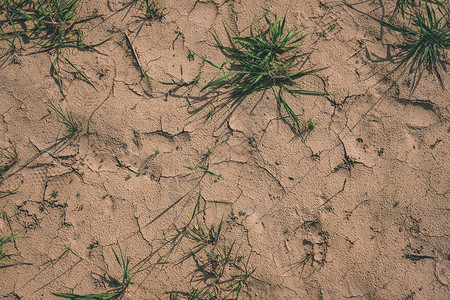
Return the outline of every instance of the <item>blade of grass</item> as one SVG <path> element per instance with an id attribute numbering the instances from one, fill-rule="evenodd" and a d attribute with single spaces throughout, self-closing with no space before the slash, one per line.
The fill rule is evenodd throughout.
<path id="1" fill-rule="evenodd" d="M 53 293 L 52 291 L 52 294 L 59 297 L 66 298 L 88 300 L 103 300 L 112 299 L 117 296 L 117 293 L 106 293 L 90 294 L 82 295 L 67 293 Z"/>
<path id="2" fill-rule="evenodd" d="M 222 179 L 222 176 L 214 173 L 209 170 L 209 169 L 202 167 L 197 167 L 199 168 L 193 167 L 189 167 L 185 166 L 185 168 L 190 169 L 188 170 L 198 171 L 209 174 L 217 178 L 218 179 Z"/>
<path id="3" fill-rule="evenodd" d="M 98 91 L 94 84 L 88 79 L 86 75 L 73 64 L 70 60 L 65 57 L 64 56 L 65 61 L 73 68 L 75 69 L 80 76 L 82 76 L 83 79 L 97 91 Z"/>

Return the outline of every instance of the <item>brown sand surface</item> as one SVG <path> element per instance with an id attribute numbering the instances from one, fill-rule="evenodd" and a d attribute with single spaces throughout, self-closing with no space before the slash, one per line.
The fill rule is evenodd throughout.
<path id="1" fill-rule="evenodd" d="M 409 74 L 389 74 L 390 62 L 375 62 L 387 54 L 381 41 L 391 38 L 379 23 L 335 0 L 286 0 L 268 1 L 246 0 L 160 0 L 166 15 L 160 20 L 140 20 L 143 13 L 132 0 L 85 0 L 79 8 L 80 15 L 102 14 L 83 25 L 85 39 L 93 44 L 111 37 L 94 52 L 63 50 L 93 83 L 97 91 L 73 71 L 62 72 L 67 97 L 63 98 L 50 70 L 53 55 L 46 53 L 30 54 L 29 44 L 0 69 L 0 148 L 15 146 L 20 160 L 0 178 L 0 191 L 15 191 L 11 194 L 0 194 L 0 236 L 12 231 L 19 237 L 5 246 L 6 260 L 26 263 L 0 269 L 0 298 L 5 299 L 60 299 L 51 292 L 85 294 L 111 291 L 123 277 L 112 250 L 118 251 L 117 241 L 129 261 L 132 282 L 122 299 L 177 299 L 188 299 L 185 293 L 206 288 L 219 299 L 449 299 L 449 222 L 449 93 L 441 88 L 435 76 L 424 74 L 416 91 L 410 96 Z M 207 116 L 216 103 L 198 97 L 201 90 L 218 72 L 200 57 L 219 64 L 227 59 L 215 45 L 214 31 L 225 44 L 228 36 L 225 26 L 244 33 L 264 15 L 261 6 L 287 17 L 287 29 L 301 28 L 310 35 L 304 40 L 304 53 L 315 49 L 306 61 L 306 68 L 327 68 L 300 81 L 304 88 L 328 92 L 328 96 L 285 96 L 292 109 L 304 119 L 312 119 L 318 124 L 309 134 L 297 135 L 279 115 L 279 108 L 272 92 L 251 94 L 228 118 L 227 108 Z M 48 96 L 82 122 L 82 131 L 70 139 L 58 142 L 65 130 L 46 105 Z M 392 12 L 393 1 L 367 1 L 356 7 L 379 17 Z M 232 245 L 231 260 L 220 272 L 206 252 L 217 253 Z M 200 227 L 206 231 L 211 244 L 196 252 L 197 242 L 183 230 Z M 139 67 L 159 81 L 184 80 L 185 85 L 169 86 L 143 79 Z M 241 293 L 230 292 L 239 279 L 247 275 Z M 185 167 L 204 167 L 221 177 L 190 169 Z M 442 73 L 444 84 L 450 87 L 448 74 Z M 219 240 L 213 239 L 223 218 Z M 187 84 L 199 75 L 199 84 Z"/>

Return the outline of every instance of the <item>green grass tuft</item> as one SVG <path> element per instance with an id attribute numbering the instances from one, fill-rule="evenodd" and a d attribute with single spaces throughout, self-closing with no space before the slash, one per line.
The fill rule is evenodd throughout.
<path id="1" fill-rule="evenodd" d="M 447 67 L 449 64 L 448 51 L 450 48 L 450 10 L 441 2 L 437 0 L 433 1 L 421 1 L 399 0 L 396 8 L 402 12 L 402 16 L 406 24 L 402 26 L 393 24 L 392 20 L 387 22 L 372 16 L 359 10 L 348 4 L 346 5 L 366 15 L 375 20 L 392 32 L 400 34 L 402 41 L 390 44 L 396 51 L 392 57 L 392 61 L 397 65 L 390 73 L 395 72 L 399 70 L 403 73 L 407 73 L 412 74 L 412 81 L 410 93 L 411 95 L 417 87 L 423 74 L 425 71 L 436 76 L 442 88 L 445 89 L 441 76 L 442 71 L 447 72 Z"/>
<path id="2" fill-rule="evenodd" d="M 105 293 L 89 294 L 82 295 L 70 293 L 52 293 L 53 295 L 64 298 L 88 300 L 102 300 L 117 299 L 121 298 L 125 294 L 128 289 L 129 285 L 132 284 L 131 280 L 130 265 L 130 258 L 126 256 L 126 253 L 122 251 L 119 243 L 117 242 L 118 251 L 112 248 L 113 253 L 117 262 L 121 268 L 122 272 L 122 279 L 120 280 L 110 277 L 110 279 L 114 284 L 115 288 Z"/>
<path id="3" fill-rule="evenodd" d="M 4 268 L 13 266 L 17 265 L 30 264 L 18 261 L 13 260 L 9 259 L 10 255 L 6 254 L 4 248 L 6 244 L 12 242 L 19 237 L 15 235 L 11 232 L 10 232 L 0 236 L 0 268 Z M 5 260 L 3 259 L 8 258 Z"/>
<path id="4" fill-rule="evenodd" d="M 131 280 L 130 263 L 130 258 L 125 254 L 127 253 L 123 252 L 120 246 L 119 242 L 117 242 L 118 252 L 113 248 L 112 249 L 112 250 L 117 262 L 121 268 L 122 270 L 122 279 L 119 283 L 119 287 L 115 289 L 115 293 L 119 296 L 125 294 L 131 284 L 133 284 Z"/>
<path id="5" fill-rule="evenodd" d="M 395 7 L 394 12 L 400 12 L 402 16 L 405 16 L 405 14 L 409 8 L 413 5 L 415 1 L 413 0 L 397 0 L 396 3 Z"/>
<path id="6" fill-rule="evenodd" d="M 141 7 L 141 10 L 143 10 L 145 14 L 145 18 L 148 20 L 159 20 L 163 19 L 165 15 L 164 8 L 159 5 L 156 0 L 143 0 Z"/>
<path id="7" fill-rule="evenodd" d="M 47 98 L 48 100 L 47 104 L 49 108 L 55 112 L 57 121 L 64 125 L 66 128 L 66 137 L 72 137 L 74 136 L 81 131 L 82 127 L 81 123 L 78 119 L 73 116 L 72 112 L 64 112 L 64 110 L 58 104 L 58 106 L 54 104 L 51 100 Z"/>
<path id="8" fill-rule="evenodd" d="M 220 238 L 223 225 L 223 216 L 222 219 L 218 226 L 217 231 L 212 227 L 208 230 L 207 228 L 204 229 L 202 225 L 197 218 L 197 225 L 194 225 L 186 230 L 185 235 L 196 243 L 196 246 L 192 250 L 193 253 L 197 253 L 209 245 L 216 245 Z"/>
<path id="9" fill-rule="evenodd" d="M 208 265 L 210 266 L 212 275 L 213 274 L 218 278 L 222 277 L 223 274 L 227 265 L 232 262 L 232 252 L 235 244 L 235 240 L 230 246 L 224 245 L 221 247 L 215 247 L 210 251 L 206 251 L 206 255 L 208 258 Z"/>
<path id="10" fill-rule="evenodd" d="M 2 260 L 6 255 L 4 251 L 4 246 L 8 243 L 13 241 L 16 237 L 13 233 L 9 232 L 11 233 L 7 233 L 2 236 L 0 236 L 0 260 Z M 0 266 L 1 265 L 4 263 L 0 262 Z"/>
<path id="11" fill-rule="evenodd" d="M 300 78 L 319 71 L 320 69 L 301 70 L 296 61 L 301 56 L 295 52 L 301 48 L 299 44 L 307 35 L 300 35 L 300 30 L 289 31 L 285 30 L 286 16 L 280 18 L 270 10 L 264 9 L 266 13 L 264 17 L 266 29 L 253 29 L 251 36 L 242 36 L 235 32 L 233 34 L 231 47 L 223 45 L 215 34 L 217 45 L 229 60 L 219 65 L 202 58 L 207 63 L 220 70 L 221 76 L 210 81 L 200 90 L 219 95 L 228 95 L 234 106 L 238 105 L 248 96 L 259 91 L 278 88 L 278 92 L 274 91 L 274 95 L 285 110 L 293 124 L 296 131 L 301 132 L 305 130 L 304 125 L 282 97 L 283 89 L 292 94 L 317 95 L 326 95 L 326 93 L 302 89 L 296 80 Z"/>
<path id="12" fill-rule="evenodd" d="M 425 4 L 421 3 L 417 6 L 412 6 L 409 1 L 404 1 L 404 6 L 403 15 L 409 21 L 407 26 L 397 26 L 378 20 L 384 26 L 392 31 L 401 33 L 404 38 L 403 42 L 393 44 L 393 47 L 398 50 L 394 57 L 395 62 L 399 65 L 395 69 L 404 69 L 413 74 L 413 82 L 411 88 L 411 93 L 415 90 L 425 70 L 436 75 L 442 87 L 444 87 L 440 74 L 442 70 L 446 71 L 446 65 L 450 64 L 446 53 L 450 48 L 450 11 L 437 1 L 435 6 L 425 1 Z"/>
<path id="13" fill-rule="evenodd" d="M 191 292 L 187 293 L 178 291 L 170 292 L 170 299 L 177 300 L 181 299 L 179 298 L 180 294 L 185 300 L 217 300 L 217 299 L 210 291 L 205 288 L 204 289 L 200 289 L 194 288 Z M 157 297 L 157 299 L 162 299 L 158 297 Z"/>
<path id="14" fill-rule="evenodd" d="M 63 48 L 74 48 L 84 51 L 96 51 L 96 47 L 108 40 L 95 44 L 89 44 L 85 42 L 81 24 L 101 16 L 93 15 L 82 18 L 78 18 L 78 4 L 79 0 L 39 0 L 35 1 L 27 0 L 0 0 L 4 7 L 0 12 L 0 41 L 4 41 L 8 46 L 8 51 L 1 56 L 8 57 L 18 48 L 17 44 L 21 42 L 23 38 L 30 40 L 38 49 L 31 53 L 49 52 L 53 55 L 51 67 L 51 73 L 58 85 L 62 94 L 64 95 L 64 86 L 61 73 L 63 65 L 69 67 L 85 81 L 95 88 L 94 84 L 88 79 L 86 75 L 67 58 L 63 52 Z"/>
<path id="15" fill-rule="evenodd" d="M 256 269 L 252 268 L 252 270 L 249 265 L 250 258 L 250 254 L 245 261 L 243 257 L 239 257 L 238 262 L 239 263 L 235 265 L 240 271 L 240 275 L 233 276 L 232 285 L 229 293 L 227 297 L 224 298 L 229 298 L 234 292 L 235 296 L 234 299 L 238 299 L 240 293 L 247 284 L 250 278 L 255 271 Z"/>
<path id="16" fill-rule="evenodd" d="M 11 145 L 11 147 L 3 149 L 0 149 L 0 176 L 5 173 L 13 167 L 18 161 L 18 154 L 15 147 Z"/>

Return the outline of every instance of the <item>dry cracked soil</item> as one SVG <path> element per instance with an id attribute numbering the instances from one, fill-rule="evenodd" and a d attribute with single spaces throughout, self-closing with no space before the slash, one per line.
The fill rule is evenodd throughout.
<path id="1" fill-rule="evenodd" d="M 62 299 L 51 293 L 94 294 L 120 290 L 119 299 L 189 299 L 197 291 L 202 299 L 449 299 L 449 279 L 449 94 L 433 76 L 425 73 L 414 93 L 410 94 L 411 74 L 390 71 L 386 42 L 391 34 L 376 21 L 336 0 L 197 0 L 158 0 L 164 12 L 162 17 L 146 20 L 139 1 L 125 0 L 79 0 L 78 11 L 80 16 L 100 15 L 82 25 L 85 40 L 91 43 L 107 40 L 97 47 L 98 52 L 64 49 L 65 54 L 93 85 L 66 65 L 60 69 L 66 97 L 62 96 L 51 69 L 53 53 L 33 53 L 31 42 L 8 58 L 0 70 L 0 147 L 18 152 L 18 161 L 0 176 L 0 236 L 13 233 L 15 238 L 5 244 L 0 274 L 0 298 L 5 299 Z M 310 34 L 302 41 L 305 67 L 322 70 L 300 80 L 301 85 L 328 95 L 284 95 L 292 109 L 304 120 L 311 119 L 317 124 L 311 132 L 296 134 L 271 90 L 250 95 L 232 110 L 226 105 L 220 110 L 220 100 L 201 97 L 200 89 L 219 73 L 208 61 L 220 64 L 227 59 L 216 46 L 215 35 L 228 45 L 230 30 L 246 34 L 264 15 L 263 7 L 285 17 L 288 30 L 299 29 Z M 81 121 L 81 131 L 65 139 L 65 128 L 46 104 L 48 98 Z M 380 0 L 354 4 L 359 10 L 387 20 L 393 11 L 394 1 Z M 127 263 L 132 284 L 124 288 L 123 265 Z M 176 83 L 168 86 L 146 78 L 144 73 L 161 82 Z M 444 85 L 449 86 L 449 75 L 441 73 Z"/>

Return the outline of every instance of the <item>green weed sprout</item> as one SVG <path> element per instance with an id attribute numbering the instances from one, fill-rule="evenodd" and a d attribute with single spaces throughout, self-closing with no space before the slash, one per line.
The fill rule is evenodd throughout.
<path id="1" fill-rule="evenodd" d="M 52 63 L 52 69 L 55 75 L 62 94 L 63 94 L 63 83 L 60 72 L 59 66 L 60 62 L 66 62 L 88 83 L 95 88 L 93 84 L 82 71 L 78 68 L 68 59 L 62 56 L 61 48 L 76 48 L 80 50 L 84 50 L 95 51 L 95 47 L 103 43 L 103 42 L 95 45 L 85 44 L 81 27 L 75 26 L 98 16 L 93 16 L 82 19 L 77 19 L 77 4 L 78 0 L 44 0 L 38 2 L 33 10 L 29 13 L 24 13 L 24 16 L 31 19 L 35 24 L 33 31 L 42 40 L 38 44 L 41 49 L 40 52 L 47 51 L 56 50 L 56 56 Z"/>
<path id="2" fill-rule="evenodd" d="M 206 289 L 198 289 L 194 288 L 190 293 L 175 291 L 174 292 L 170 292 L 170 299 L 176 300 L 180 300 L 179 295 L 181 295 L 185 298 L 182 299 L 191 300 L 217 300 L 217 299 L 210 291 L 205 288 Z M 162 298 L 156 297 L 160 300 Z"/>
<path id="3" fill-rule="evenodd" d="M 437 5 L 443 6 L 443 5 L 442 1 L 438 0 L 396 0 L 394 11 L 394 14 L 399 11 L 404 18 L 406 14 L 407 15 L 408 11 L 422 5 L 424 3 L 436 4 Z"/>
<path id="4" fill-rule="evenodd" d="M 401 33 L 405 38 L 403 42 L 394 44 L 393 47 L 399 51 L 394 55 L 395 61 L 398 65 L 395 70 L 402 68 L 408 69 L 413 75 L 413 83 L 411 89 L 411 93 L 416 89 L 424 70 L 436 75 L 442 87 L 444 87 L 440 74 L 440 70 L 445 70 L 446 65 L 448 65 L 448 59 L 445 54 L 450 48 L 450 24 L 449 11 L 439 4 L 434 6 L 426 2 L 425 5 L 420 5 L 417 9 L 411 8 L 407 10 L 406 15 L 410 20 L 410 25 L 406 27 L 395 26 L 386 22 L 380 21 L 382 25 L 393 31 Z"/>
<path id="5" fill-rule="evenodd" d="M 394 25 L 392 21 L 384 21 L 359 10 L 346 3 L 347 6 L 375 20 L 392 32 L 400 33 L 402 41 L 390 44 L 396 51 L 391 59 L 397 66 L 390 73 L 400 70 L 413 74 L 412 82 L 410 92 L 410 96 L 417 87 L 424 72 L 425 71 L 436 76 L 442 88 L 446 90 L 441 77 L 441 71 L 447 72 L 447 67 L 449 64 L 447 53 L 450 48 L 450 10 L 445 7 L 443 3 L 437 0 L 431 1 L 423 1 L 399 0 L 395 9 L 400 9 L 402 15 L 406 20 L 406 25 Z"/>
<path id="6" fill-rule="evenodd" d="M 13 266 L 18 265 L 28 264 L 30 263 L 26 263 L 12 260 L 7 261 L 3 261 L 3 259 L 9 256 L 5 253 L 4 248 L 6 244 L 13 241 L 19 237 L 15 235 L 11 232 L 10 232 L 0 236 L 0 268 L 4 268 Z"/>
<path id="7" fill-rule="evenodd" d="M 246 285 L 250 277 L 255 271 L 255 269 L 250 269 L 249 264 L 250 258 L 250 254 L 245 262 L 244 262 L 242 257 L 237 261 L 241 264 L 237 266 L 240 270 L 241 271 L 239 275 L 233 276 L 232 284 L 231 289 L 227 297 L 225 298 L 228 298 L 231 294 L 235 293 L 236 297 L 235 296 L 236 300 L 239 296 L 239 295 L 242 290 Z"/>
<path id="8" fill-rule="evenodd" d="M 66 128 L 66 137 L 72 137 L 81 131 L 82 127 L 81 123 L 78 119 L 73 116 L 72 112 L 64 112 L 60 105 L 56 106 L 49 98 L 47 104 L 47 106 L 56 113 L 56 117 L 57 121 L 64 125 Z"/>
<path id="9" fill-rule="evenodd" d="M 12 168 L 18 161 L 18 154 L 15 147 L 13 145 L 12 147 L 3 149 L 0 149 L 0 176 Z"/>
<path id="10" fill-rule="evenodd" d="M 20 15 L 19 11 L 25 6 L 29 4 L 30 0 L 0 0 L 0 15 L 2 18 L 0 21 L 0 41 L 7 43 L 7 48 L 6 52 L 2 53 L 0 58 L 0 66 L 7 62 L 9 57 L 13 55 L 17 49 L 16 43 L 21 40 L 21 36 L 23 31 L 18 28 L 14 20 Z"/>
<path id="11" fill-rule="evenodd" d="M 53 295 L 64 298 L 76 299 L 85 300 L 101 300 L 118 299 L 122 297 L 128 289 L 129 285 L 132 284 L 131 280 L 130 269 L 130 265 L 129 267 L 130 260 L 122 250 L 119 243 L 117 241 L 118 253 L 113 247 L 112 250 L 114 255 L 117 262 L 122 270 L 122 279 L 121 281 L 111 278 L 117 286 L 117 288 L 105 293 L 90 294 L 82 295 L 70 293 L 52 293 Z"/>
<path id="12" fill-rule="evenodd" d="M 145 14 L 146 19 L 151 21 L 152 20 L 160 20 L 165 17 L 164 8 L 159 6 L 156 0 L 143 0 L 143 2 L 141 6 L 141 10 L 143 10 Z"/>
<path id="13" fill-rule="evenodd" d="M 9 242 L 13 241 L 16 237 L 11 233 L 7 233 L 2 236 L 0 236 L 0 267 L 3 267 L 8 265 L 10 264 L 1 261 L 6 255 L 4 251 L 4 246 Z"/>
<path id="14" fill-rule="evenodd" d="M 403 17 L 405 14 L 409 8 L 413 5 L 414 1 L 415 0 L 397 0 L 396 3 L 396 5 L 394 9 L 394 12 L 399 11 Z"/>
<path id="15" fill-rule="evenodd" d="M 197 219 L 197 225 L 194 225 L 186 231 L 186 236 L 192 240 L 197 244 L 192 251 L 196 253 L 202 250 L 208 245 L 213 244 L 215 245 L 218 241 L 220 237 L 222 229 L 223 223 L 223 216 L 222 219 L 218 226 L 217 231 L 212 228 L 208 230 L 204 229 L 200 222 Z"/>
<path id="16" fill-rule="evenodd" d="M 107 40 L 101 42 L 97 44 L 88 44 L 84 40 L 81 24 L 100 16 L 94 15 L 83 18 L 76 17 L 78 13 L 77 8 L 78 0 L 39 0 L 35 1 L 27 0 L 2 0 L 5 5 L 5 9 L 6 20 L 0 20 L 0 40 L 6 41 L 9 50 L 6 54 L 10 53 L 16 49 L 15 41 L 20 39 L 24 36 L 31 40 L 39 49 L 32 53 L 47 52 L 55 53 L 55 57 L 52 59 L 51 72 L 58 84 L 61 92 L 64 96 L 64 87 L 59 65 L 63 63 L 67 64 L 90 85 L 96 89 L 94 85 L 81 70 L 74 65 L 68 58 L 63 55 L 62 49 L 67 48 L 75 48 L 79 50 L 90 51 L 96 51 L 96 47 L 106 42 Z M 33 25 L 25 27 L 28 29 L 17 30 L 18 24 Z M 12 31 L 6 32 L 3 26 L 6 24 Z"/>
<path id="17" fill-rule="evenodd" d="M 131 279 L 130 266 L 129 267 L 130 262 L 130 258 L 126 256 L 126 253 L 122 251 L 122 250 L 119 243 L 117 241 L 118 250 L 119 250 L 118 254 L 112 247 L 112 250 L 116 259 L 116 260 L 122 269 L 122 279 L 120 283 L 118 288 L 116 290 L 117 295 L 123 295 L 127 291 L 129 287 L 132 283 Z"/>
<path id="18" fill-rule="evenodd" d="M 295 62 L 300 55 L 291 53 L 301 48 L 299 44 L 307 35 L 300 35 L 300 30 L 285 31 L 286 16 L 280 18 L 270 10 L 264 9 L 266 13 L 264 17 L 267 26 L 266 30 L 258 29 L 252 30 L 252 36 L 242 36 L 230 29 L 234 33 L 232 47 L 222 45 L 216 33 L 215 38 L 218 46 L 229 60 L 219 65 L 202 58 L 207 63 L 220 70 L 223 75 L 218 78 L 212 80 L 200 90 L 217 95 L 229 95 L 230 99 L 224 105 L 232 102 L 232 108 L 237 106 L 248 96 L 256 92 L 271 89 L 278 88 L 278 92 L 274 91 L 274 95 L 285 110 L 293 124 L 296 131 L 303 132 L 305 127 L 282 97 L 282 91 L 285 90 L 292 94 L 319 95 L 326 95 L 326 93 L 302 89 L 295 80 L 321 70 L 321 69 L 302 70 Z M 273 20 L 268 19 L 271 15 Z"/>
<path id="19" fill-rule="evenodd" d="M 213 272 L 217 277 L 221 277 L 225 271 L 225 267 L 230 263 L 232 259 L 232 254 L 231 256 L 235 243 L 234 241 L 229 247 L 225 245 L 224 245 L 221 249 L 220 246 L 218 250 L 214 249 L 211 251 L 207 251 L 206 254 Z"/>

